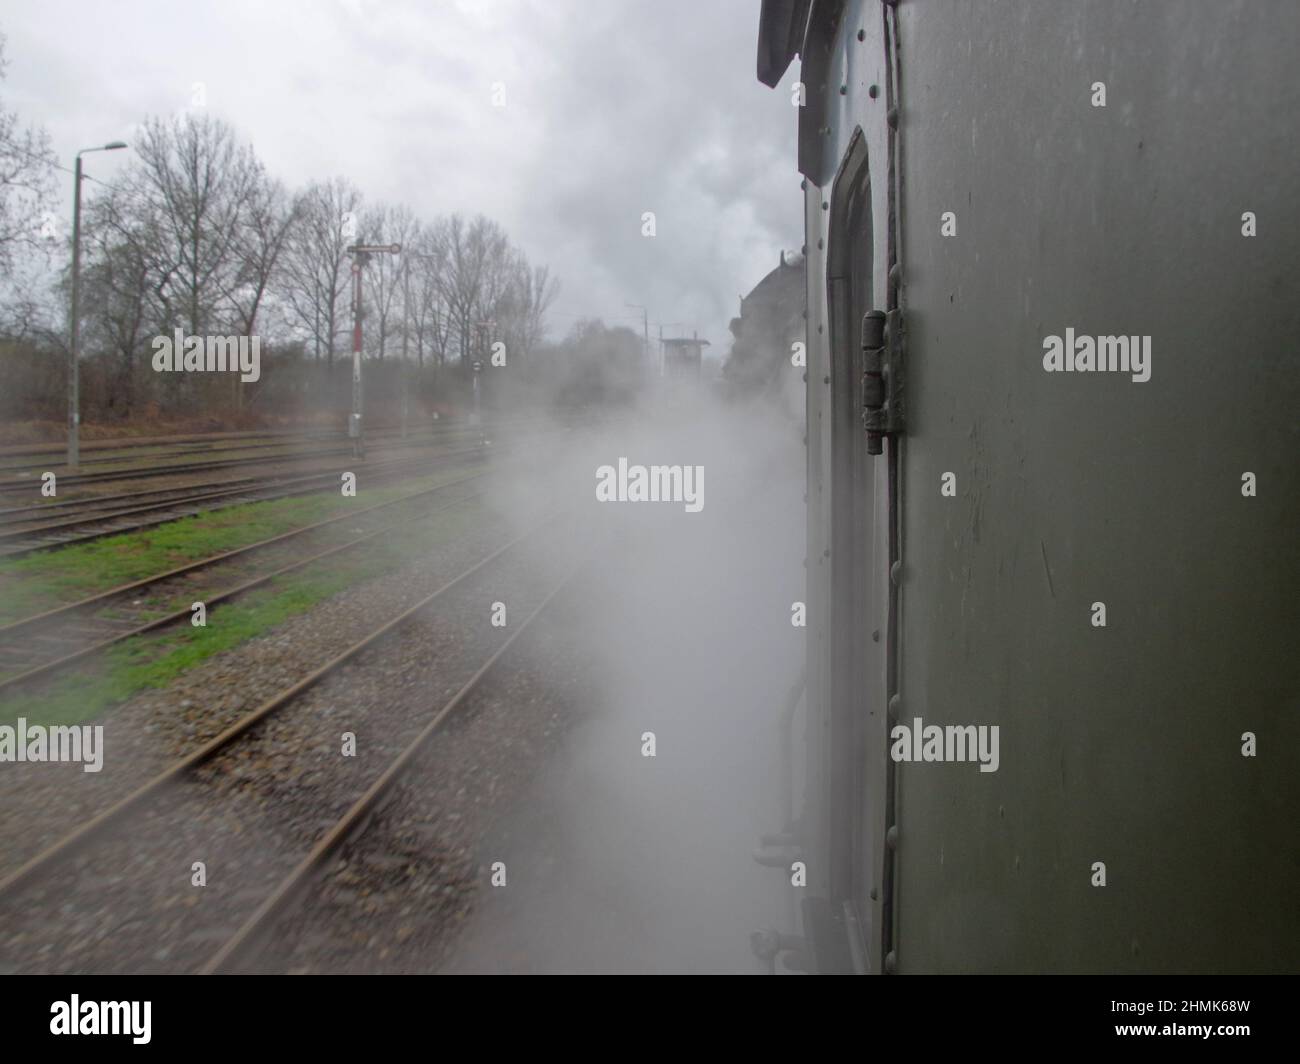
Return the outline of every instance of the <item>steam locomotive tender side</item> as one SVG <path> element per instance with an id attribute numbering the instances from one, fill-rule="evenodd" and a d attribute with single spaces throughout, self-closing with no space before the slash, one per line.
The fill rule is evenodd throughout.
<path id="1" fill-rule="evenodd" d="M 1297 204 L 1300 8 L 1287 2 L 1194 4 L 764 0 L 759 39 L 759 80 L 777 87 L 798 54 L 796 107 L 807 251 L 807 683 L 799 857 L 807 867 L 800 931 L 816 971 L 1295 971 L 1300 930 L 1298 594 L 1300 248 Z"/>

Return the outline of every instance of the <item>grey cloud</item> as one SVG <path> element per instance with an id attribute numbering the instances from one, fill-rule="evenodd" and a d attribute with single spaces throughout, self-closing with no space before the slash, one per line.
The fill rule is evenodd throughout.
<path id="1" fill-rule="evenodd" d="M 193 81 L 206 83 L 210 107 L 249 138 L 273 172 L 293 186 L 336 174 L 349 177 L 373 200 L 402 201 L 424 216 L 452 210 L 486 213 L 503 224 L 535 261 L 549 262 L 564 284 L 551 331 L 563 332 L 577 315 L 631 318 L 626 301 L 649 305 L 652 320 L 686 322 L 724 348 L 735 299 L 773 267 L 778 249 L 802 242 L 797 175 L 793 169 L 795 119 L 785 90 L 766 90 L 753 76 L 758 3 L 621 0 L 617 3 L 523 2 L 272 4 L 251 0 L 185 7 L 135 0 L 97 7 L 54 0 L 6 13 L 11 68 L 6 97 L 22 117 L 46 124 L 65 165 L 77 148 L 122 135 L 133 121 L 185 108 Z M 640 215 L 655 210 L 659 236 L 640 237 Z M 506 83 L 507 108 L 491 107 L 491 85 Z M 94 165 L 107 176 L 121 162 L 98 157 Z"/>

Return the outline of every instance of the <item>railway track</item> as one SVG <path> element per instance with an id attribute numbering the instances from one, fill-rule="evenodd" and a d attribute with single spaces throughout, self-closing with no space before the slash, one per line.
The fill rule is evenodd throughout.
<path id="1" fill-rule="evenodd" d="M 427 713 L 427 681 L 411 681 L 400 709 L 378 643 L 396 637 L 418 620 L 426 625 L 433 606 L 451 612 L 447 601 L 455 592 L 468 596 L 459 616 L 479 616 L 484 590 L 471 582 L 553 525 L 562 515 L 552 513 L 378 626 L 322 664 L 228 725 L 217 735 L 169 765 L 0 880 L 0 903 L 9 917 L 20 893 L 27 899 L 33 891 L 68 911 L 68 889 L 55 881 L 68 874 L 79 884 L 85 861 L 73 861 L 100 842 L 110 845 L 109 862 L 117 862 L 123 833 L 146 846 L 168 846 L 184 825 L 210 825 L 226 814 L 244 825 L 252 798 L 262 794 L 258 808 L 269 818 L 262 828 L 282 839 L 293 834 L 299 856 L 285 874 L 253 876 L 254 886 L 222 898 L 217 927 L 196 929 L 188 918 L 182 923 L 188 945 L 182 952 L 184 970 L 215 971 L 245 962 L 257 949 L 261 939 L 300 894 L 321 862 L 352 834 L 426 743 L 450 718 L 579 570 L 566 562 L 566 572 L 534 606 L 465 681 L 455 682 L 454 694 Z M 295 735 L 318 733 L 320 705 L 303 704 L 330 676 L 339 678 L 353 694 L 367 683 L 381 700 L 360 723 L 383 729 L 400 725 L 402 737 L 376 745 L 397 750 L 380 771 L 353 771 L 345 759 L 334 757 L 329 780 L 319 771 L 291 770 L 292 801 L 269 800 L 261 784 L 250 793 L 242 766 L 253 762 L 256 748 L 275 744 L 275 722 L 292 706 L 300 713 Z M 331 801 L 345 811 L 321 831 L 319 814 L 313 819 L 304 810 L 320 811 L 309 790 L 345 792 Z M 111 916 L 108 934 L 149 921 L 149 917 Z M 153 856 L 140 864 L 152 883 L 155 870 L 169 883 L 173 881 Z M 288 860 L 278 847 L 256 856 L 283 867 Z M 290 758 L 306 757 L 299 739 L 288 744 Z M 312 824 L 298 823 L 291 832 L 281 821 L 292 813 Z M 255 831 L 241 827 L 235 833 L 255 848 Z M 473 652 L 462 647 L 462 675 L 474 660 Z M 92 876 L 84 886 L 98 898 L 98 881 Z M 235 846 L 229 833 L 218 831 L 217 841 Z M 420 669 L 432 668 L 423 652 L 417 656 Z M 556 537 L 555 542 L 573 546 L 570 534 Z M 254 887 L 260 899 L 254 907 L 247 898 Z M 141 898 L 129 889 L 124 895 L 138 905 Z M 244 866 L 242 857 L 220 867 Z"/>
<path id="2" fill-rule="evenodd" d="M 56 517 L 65 513 L 91 513 L 99 510 L 140 504 L 146 499 L 160 501 L 165 497 L 183 497 L 204 490 L 233 489 L 257 484 L 271 478 L 246 477 L 235 479 L 210 481 L 197 485 L 191 484 L 155 488 L 122 493 L 85 495 L 70 499 L 46 500 L 21 506 L 0 508 L 0 528 L 30 523 L 53 511 L 57 511 Z M 451 442 L 448 438 L 439 438 L 434 445 Z M 376 468 L 368 465 L 367 469 Z"/>
<path id="3" fill-rule="evenodd" d="M 151 460 L 184 457 L 196 454 L 251 451 L 325 444 L 351 445 L 348 436 L 336 431 L 306 432 L 276 432 L 142 438 L 137 441 L 81 441 L 82 456 L 79 467 L 129 462 L 145 458 Z M 0 473 L 36 475 L 43 471 L 64 469 L 65 449 L 61 446 L 43 449 L 0 448 Z M 393 442 L 414 442 L 451 433 L 471 431 L 469 426 L 449 423 L 408 433 L 405 437 L 396 429 L 367 432 L 367 440 L 383 445 Z M 483 426 L 492 431 L 528 426 L 538 421 L 534 418 L 499 422 Z M 95 457 L 85 457 L 86 451 L 105 452 Z"/>
<path id="4" fill-rule="evenodd" d="M 266 899 L 208 959 L 198 970 L 198 974 L 215 974 L 236 969 L 250 963 L 273 933 L 275 925 L 307 891 L 313 879 L 343 844 L 363 829 L 368 817 L 429 741 L 478 688 L 521 636 L 559 595 L 579 571 L 572 568 L 462 686 L 432 716 L 427 723 L 368 788 L 322 836 L 296 866 L 278 882 Z"/>
<path id="5" fill-rule="evenodd" d="M 340 483 L 341 469 L 293 477 L 256 482 L 238 487 L 199 492 L 99 513 L 93 512 L 35 526 L 0 530 L 0 558 L 10 558 L 152 527 L 213 510 L 254 502 L 287 498 L 337 488 Z M 482 447 L 402 459 L 361 469 L 368 484 L 380 483 L 427 468 L 430 457 L 442 461 L 466 458 L 477 459 L 487 457 Z M 489 453 L 500 453 L 509 448 L 499 448 Z"/>
<path id="6" fill-rule="evenodd" d="M 145 599 L 189 600 L 198 595 L 209 609 L 315 562 L 355 548 L 444 508 L 439 506 L 375 528 L 311 554 L 302 557 L 303 540 L 345 522 L 373 525 L 382 512 L 438 497 L 464 484 L 475 484 L 490 474 L 484 471 L 323 520 L 100 592 L 94 595 L 0 626 L 0 692 L 48 675 L 129 639 L 189 618 L 190 604 L 158 615 Z M 231 568 L 240 579 L 221 591 L 195 590 L 194 575 L 219 566 Z M 252 555 L 286 548 L 294 552 L 295 561 L 256 573 L 247 570 Z M 482 495 L 482 491 L 452 497 L 445 505 L 454 506 Z"/>
<path id="7" fill-rule="evenodd" d="M 309 493 L 318 485 L 331 486 L 344 470 L 337 468 L 311 473 L 220 481 L 104 496 L 98 495 L 37 505 L 0 509 L 0 558 L 17 556 L 162 524 L 198 512 L 237 504 Z M 476 431 L 469 437 L 477 442 L 460 450 L 394 457 L 386 462 L 353 467 L 353 471 L 364 472 L 370 483 L 420 466 L 432 457 L 442 460 L 483 455 L 482 438 Z M 494 446 L 491 453 L 510 451 L 514 443 L 564 430 L 549 427 L 530 433 L 517 430 L 515 438 L 506 430 L 507 445 Z M 54 521 L 34 523 L 52 509 L 58 511 Z M 438 440 L 432 446 L 451 446 L 451 440 Z M 280 490 L 293 485 L 309 485 L 303 489 Z M 154 513 L 153 519 L 140 516 Z"/>
<path id="8" fill-rule="evenodd" d="M 215 440 L 208 442 L 142 445 L 137 447 L 105 448 L 106 453 L 96 457 L 81 457 L 77 468 L 126 463 L 139 459 L 158 460 L 182 458 L 198 454 L 225 454 L 308 446 L 317 442 L 339 443 L 347 438 L 335 434 L 323 434 L 314 436 L 306 435 L 267 440 L 254 438 L 246 442 L 241 440 Z M 64 455 L 53 452 L 39 452 L 21 456 L 21 461 L 0 462 L 0 473 L 12 475 L 26 474 L 30 476 L 39 471 L 65 469 Z"/>
<path id="9" fill-rule="evenodd" d="M 309 461 L 341 455 L 351 457 L 353 452 L 349 445 L 276 455 L 265 455 L 192 462 L 172 462 L 160 465 L 140 466 L 82 474 L 64 474 L 58 478 L 59 488 L 92 486 L 123 481 L 207 473 L 219 470 Z M 472 439 L 480 435 L 480 429 L 456 428 L 429 438 L 394 440 L 370 444 L 371 450 L 389 450 L 412 449 L 437 446 L 454 438 Z M 38 466 L 32 466 L 9 483 L 0 484 L 0 495 L 8 496 L 37 493 L 40 486 L 39 474 L 44 471 Z M 493 427 L 492 432 L 510 432 L 515 426 Z"/>
<path id="10" fill-rule="evenodd" d="M 23 507 L 0 511 L 0 560 L 160 525 L 201 512 L 256 501 L 265 501 L 310 493 L 337 485 L 342 469 L 273 478 L 245 478 L 237 481 L 72 500 L 48 505 L 63 507 L 57 520 L 33 525 L 28 514 L 44 512 L 45 507 Z M 568 429 L 552 427 L 508 432 L 487 452 L 479 443 L 459 450 L 392 458 L 387 462 L 353 467 L 354 472 L 364 472 L 368 483 L 380 482 L 425 467 L 429 460 L 472 459 L 489 454 L 507 453 L 526 440 L 534 440 Z"/>
<path id="11" fill-rule="evenodd" d="M 324 429 L 268 429 L 239 431 L 112 438 L 81 439 L 79 447 L 82 453 L 110 450 L 138 450 L 147 448 L 187 444 L 202 446 L 210 443 L 233 442 L 244 440 L 307 438 L 340 438 L 341 432 Z M 0 458 L 12 458 L 19 457 L 36 459 L 57 458 L 66 454 L 65 443 L 47 440 L 23 443 L 17 442 L 0 446 Z"/>

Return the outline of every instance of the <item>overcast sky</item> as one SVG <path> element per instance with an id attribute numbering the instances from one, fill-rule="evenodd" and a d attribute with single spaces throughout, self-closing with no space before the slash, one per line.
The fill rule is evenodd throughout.
<path id="1" fill-rule="evenodd" d="M 549 322 L 552 334 L 563 333 L 580 316 L 640 326 L 640 314 L 623 304 L 647 304 L 651 321 L 696 328 L 724 354 L 738 299 L 777 263 L 780 248 L 798 248 L 802 230 L 789 81 L 770 91 L 754 77 L 759 0 L 320 0 L 184 0 L 9 0 L 0 19 L 8 44 L 4 98 L 23 120 L 43 123 L 64 166 L 79 148 L 130 136 L 145 115 L 166 115 L 190 108 L 194 83 L 203 83 L 207 107 L 250 139 L 269 169 L 291 186 L 338 174 L 355 181 L 369 201 L 405 202 L 424 217 L 454 210 L 498 219 L 535 262 L 549 263 L 564 285 Z M 107 179 L 126 152 L 88 157 L 87 171 Z M 656 212 L 657 236 L 640 235 L 644 211 Z M 504 84 L 505 107 L 492 106 L 493 84 Z"/>

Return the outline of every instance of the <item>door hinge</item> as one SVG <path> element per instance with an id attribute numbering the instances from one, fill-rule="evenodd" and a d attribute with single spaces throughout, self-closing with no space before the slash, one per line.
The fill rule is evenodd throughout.
<path id="1" fill-rule="evenodd" d="M 902 434 L 905 422 L 904 395 L 904 369 L 905 339 L 901 312 L 896 307 L 887 313 L 877 310 L 868 311 L 862 322 L 863 373 L 862 380 L 863 425 L 866 431 L 868 454 L 881 455 L 883 436 Z"/>

